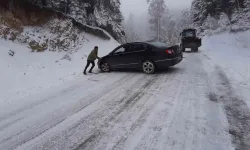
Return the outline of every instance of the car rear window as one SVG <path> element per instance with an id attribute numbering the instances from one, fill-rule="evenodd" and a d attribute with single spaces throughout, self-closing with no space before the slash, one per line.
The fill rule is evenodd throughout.
<path id="1" fill-rule="evenodd" d="M 150 43 L 150 44 L 156 47 L 160 47 L 158 48 L 164 47 L 168 47 L 168 45 L 164 43 L 158 42 L 154 42 Z"/>

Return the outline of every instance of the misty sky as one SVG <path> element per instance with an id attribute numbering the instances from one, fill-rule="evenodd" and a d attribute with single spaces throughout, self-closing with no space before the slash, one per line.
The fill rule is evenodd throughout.
<path id="1" fill-rule="evenodd" d="M 132 13 L 134 18 L 133 19 L 134 26 L 133 26 L 138 35 L 144 40 L 148 40 L 151 36 L 152 38 L 152 32 L 150 29 L 150 25 L 148 22 L 149 18 L 148 13 L 148 7 L 147 0 L 121 0 L 121 10 L 124 17 L 126 23 L 130 13 Z M 169 9 L 172 16 L 173 15 L 177 20 L 181 15 L 181 10 L 192 7 L 191 6 L 191 2 L 194 0 L 164 0 L 166 1 L 166 5 Z"/>
<path id="2" fill-rule="evenodd" d="M 121 0 L 122 5 L 121 6 L 121 10 L 126 19 L 130 12 L 131 13 L 135 14 L 140 15 L 144 13 L 147 13 L 148 8 L 148 4 L 145 2 L 148 0 Z M 166 0 L 166 4 L 168 8 L 172 10 L 181 9 L 190 8 L 192 0 Z"/>

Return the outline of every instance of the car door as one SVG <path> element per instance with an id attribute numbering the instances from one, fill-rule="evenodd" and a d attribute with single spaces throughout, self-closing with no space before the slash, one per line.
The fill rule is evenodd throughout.
<path id="1" fill-rule="evenodd" d="M 140 67 L 141 60 L 142 61 L 145 57 L 146 53 L 147 45 L 143 43 L 133 43 L 133 45 L 132 43 L 127 51 L 126 50 L 127 56 L 126 55 L 128 63 L 127 67 L 130 68 L 136 68 Z"/>
<path id="2" fill-rule="evenodd" d="M 130 46 L 129 44 L 125 44 L 125 45 L 120 46 L 113 51 L 110 55 L 109 60 L 109 62 L 108 62 L 112 68 L 126 68 L 126 67 L 128 63 L 127 57 L 127 53 L 126 53 L 128 50 Z"/>

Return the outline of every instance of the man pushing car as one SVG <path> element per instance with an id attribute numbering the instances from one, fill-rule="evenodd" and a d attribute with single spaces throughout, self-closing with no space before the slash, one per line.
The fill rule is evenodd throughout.
<path id="1" fill-rule="evenodd" d="M 95 61 L 96 59 L 100 59 L 98 56 L 98 48 L 96 45 L 89 55 L 87 59 L 87 63 L 83 73 L 84 73 L 85 76 L 86 74 L 86 72 L 90 64 L 92 64 L 91 69 L 90 68 L 89 73 L 92 73 L 92 71 L 95 66 Z"/>

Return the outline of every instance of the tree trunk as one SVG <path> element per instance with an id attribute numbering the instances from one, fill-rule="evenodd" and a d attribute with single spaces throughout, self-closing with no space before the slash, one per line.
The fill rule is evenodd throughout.
<path id="1" fill-rule="evenodd" d="M 236 0 L 237 5 L 236 3 L 237 10 L 239 10 L 240 9 L 240 5 L 239 0 Z"/>
<path id="2" fill-rule="evenodd" d="M 65 9 L 64 13 L 67 14 L 68 14 L 69 10 L 69 0 L 65 0 Z"/>
<path id="3" fill-rule="evenodd" d="M 42 0 L 42 5 L 43 7 L 46 6 L 46 0 Z"/>
<path id="4" fill-rule="evenodd" d="M 159 43 L 160 40 L 160 18 L 158 16 L 157 25 L 157 39 Z"/>
<path id="5" fill-rule="evenodd" d="M 14 0 L 10 0 L 9 5 L 9 10 L 12 12 L 14 9 Z"/>

